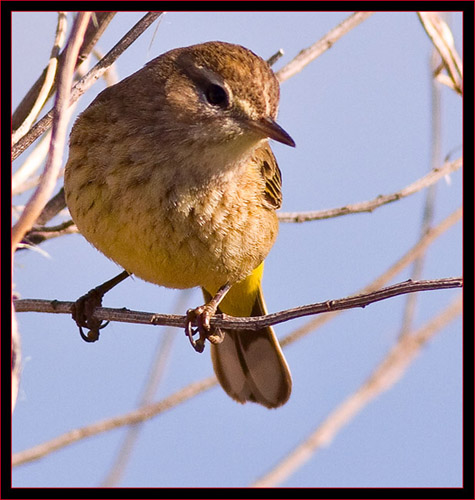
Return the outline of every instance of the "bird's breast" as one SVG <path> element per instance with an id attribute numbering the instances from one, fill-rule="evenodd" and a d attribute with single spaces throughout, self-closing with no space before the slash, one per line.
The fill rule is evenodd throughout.
<path id="1" fill-rule="evenodd" d="M 81 196 L 68 196 L 68 203 L 74 220 L 84 236 L 102 252 L 128 271 L 147 281 L 173 288 L 186 288 L 201 286 L 211 289 L 218 288 L 227 282 L 239 281 L 249 274 L 263 261 L 274 242 L 278 228 L 276 213 L 264 207 L 262 201 L 263 185 L 257 171 L 242 170 L 239 175 L 199 176 L 199 169 L 187 169 L 188 174 L 171 169 L 151 168 L 128 168 L 118 176 L 110 169 L 102 181 L 87 184 Z M 85 185 L 85 179 L 75 178 L 75 185 Z M 72 175 L 80 176 L 81 169 L 74 169 Z"/>

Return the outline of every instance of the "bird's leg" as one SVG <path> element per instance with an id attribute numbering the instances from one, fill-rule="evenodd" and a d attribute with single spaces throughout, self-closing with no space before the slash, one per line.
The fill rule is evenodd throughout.
<path id="1" fill-rule="evenodd" d="M 219 289 L 215 296 L 207 303 L 194 309 L 187 310 L 187 318 L 185 331 L 194 349 L 198 352 L 203 352 L 205 344 L 207 338 L 212 344 L 218 344 L 222 342 L 224 338 L 224 333 L 218 328 L 212 328 L 210 324 L 210 320 L 216 312 L 219 305 L 231 287 L 229 282 Z M 199 332 L 199 338 L 195 341 L 192 336 Z M 195 329 L 192 328 L 193 324 L 197 325 Z"/>
<path id="2" fill-rule="evenodd" d="M 94 342 L 98 340 L 99 336 L 99 330 L 105 327 L 109 322 L 104 322 L 93 317 L 96 308 L 102 305 L 103 296 L 115 286 L 131 275 L 127 271 L 123 271 L 118 275 L 91 290 L 77 300 L 73 305 L 72 312 L 72 316 L 79 328 L 80 335 L 83 340 L 87 342 Z M 83 331 L 83 327 L 88 328 L 89 331 L 86 335 Z"/>

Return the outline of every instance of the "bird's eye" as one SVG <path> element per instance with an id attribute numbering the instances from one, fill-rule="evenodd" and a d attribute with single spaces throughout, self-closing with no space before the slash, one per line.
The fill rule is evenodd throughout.
<path id="1" fill-rule="evenodd" d="M 226 89 L 218 85 L 214 84 L 210 84 L 205 90 L 205 96 L 207 100 L 211 105 L 219 107 L 224 108 L 228 107 L 229 103 L 229 98 Z"/>

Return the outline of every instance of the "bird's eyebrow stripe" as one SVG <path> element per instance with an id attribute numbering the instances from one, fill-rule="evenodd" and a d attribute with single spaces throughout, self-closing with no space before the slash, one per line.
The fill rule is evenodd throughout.
<path id="1" fill-rule="evenodd" d="M 253 117 L 256 115 L 256 111 L 254 106 L 253 106 L 249 100 L 241 98 L 237 98 L 236 97 L 235 102 L 240 109 L 248 116 Z"/>

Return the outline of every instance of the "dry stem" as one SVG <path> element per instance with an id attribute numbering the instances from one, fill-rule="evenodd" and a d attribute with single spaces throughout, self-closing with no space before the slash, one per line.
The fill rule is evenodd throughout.
<path id="1" fill-rule="evenodd" d="M 344 298 L 306 305 L 262 316 L 248 317 L 234 317 L 224 314 L 217 314 L 211 320 L 211 325 L 222 328 L 246 330 L 255 330 L 305 316 L 366 306 L 372 303 L 404 294 L 423 291 L 456 288 L 463 287 L 463 280 L 460 276 L 456 278 L 444 278 L 432 280 L 407 281 L 374 291 Z M 159 314 L 124 309 L 117 309 L 98 307 L 94 312 L 94 319 L 106 321 L 113 321 L 129 323 L 180 327 L 184 329 L 188 316 Z M 37 312 L 63 314 L 71 314 L 74 302 L 64 302 L 39 299 L 21 299 L 13 301 L 17 312 Z"/>

